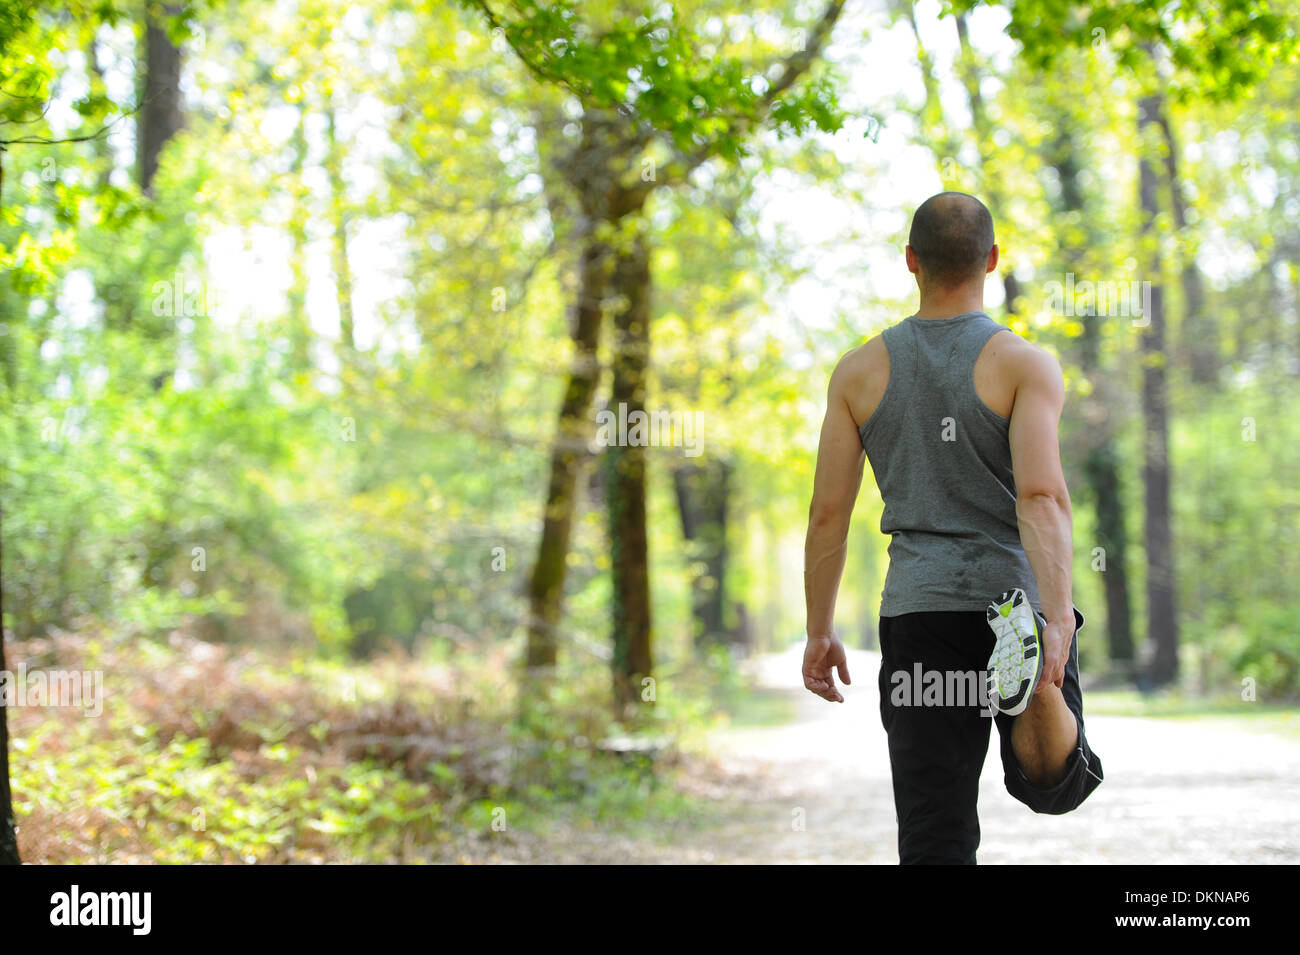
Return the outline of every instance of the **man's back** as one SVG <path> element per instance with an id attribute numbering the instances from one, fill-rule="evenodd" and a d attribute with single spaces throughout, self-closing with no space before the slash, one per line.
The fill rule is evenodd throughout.
<path id="1" fill-rule="evenodd" d="M 1002 580 L 1026 580 L 1030 603 L 1041 612 L 1041 605 L 1020 539 L 1010 433 L 1019 369 L 1033 347 L 980 311 L 941 319 L 908 317 L 865 345 L 850 362 L 856 370 L 846 396 L 885 505 L 880 530 L 891 535 L 889 571 L 882 596 L 881 615 L 892 616 L 922 611 L 981 610 L 988 604 L 988 588 Z"/>

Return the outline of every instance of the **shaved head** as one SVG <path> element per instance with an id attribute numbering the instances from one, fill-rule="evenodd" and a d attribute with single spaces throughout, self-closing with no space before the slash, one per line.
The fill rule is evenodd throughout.
<path id="1" fill-rule="evenodd" d="M 947 191 L 928 198 L 915 212 L 908 240 L 927 280 L 942 287 L 953 287 L 984 275 L 988 258 L 995 242 L 992 216 L 986 206 L 976 198 L 964 193 Z"/>

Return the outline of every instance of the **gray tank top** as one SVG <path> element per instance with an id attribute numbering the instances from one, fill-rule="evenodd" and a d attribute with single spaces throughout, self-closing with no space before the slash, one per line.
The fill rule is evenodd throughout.
<path id="1" fill-rule="evenodd" d="M 928 611 L 982 611 L 1002 592 L 1013 587 L 1024 589 L 1034 610 L 1042 612 L 1035 581 L 1022 546 L 1015 509 L 1016 495 L 1009 444 L 1009 420 L 997 414 L 978 397 L 973 380 L 974 365 L 983 347 L 996 332 L 1005 328 L 981 311 L 943 319 L 907 318 L 882 332 L 890 359 L 890 376 L 882 402 L 858 431 L 884 502 L 880 531 L 890 535 L 889 566 L 882 595 L 881 617 Z"/>

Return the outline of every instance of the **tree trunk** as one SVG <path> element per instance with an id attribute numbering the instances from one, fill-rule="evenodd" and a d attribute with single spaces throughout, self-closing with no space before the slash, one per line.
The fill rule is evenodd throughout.
<path id="1" fill-rule="evenodd" d="M 1294 263 L 1292 271 L 1293 279 L 1293 291 L 1292 298 L 1294 322 L 1293 327 L 1293 335 L 1294 339 L 1293 346 L 1295 362 L 1300 366 L 1300 263 Z"/>
<path id="2" fill-rule="evenodd" d="M 636 421 L 645 417 L 646 376 L 650 344 L 650 283 L 649 250 L 644 223 L 636 223 L 636 233 L 619 252 L 613 269 L 613 290 L 621 302 L 613 318 L 611 406 L 620 419 L 628 420 L 628 441 L 617 440 L 604 450 L 606 481 L 608 530 L 612 577 L 612 676 L 616 711 L 621 718 L 634 718 L 642 701 L 642 681 L 652 674 L 652 619 L 650 602 L 646 510 L 646 435 L 639 441 L 634 431 Z"/>
<path id="3" fill-rule="evenodd" d="M 530 670 L 553 668 L 557 661 L 557 629 L 561 612 L 579 466 L 588 451 L 589 413 L 600 375 L 598 348 L 612 251 L 607 242 L 597 238 L 588 226 L 579 267 L 579 287 L 571 334 L 574 352 L 553 446 L 542 533 L 528 585 L 529 614 L 528 618 L 526 664 Z"/>
<path id="4" fill-rule="evenodd" d="M 691 586 L 694 621 L 694 642 L 697 647 L 721 644 L 726 640 L 728 632 L 725 619 L 726 599 L 725 579 L 728 559 L 727 536 L 731 467 L 725 460 L 715 460 L 704 464 L 686 463 L 673 470 L 673 481 L 686 547 L 687 559 L 692 568 Z"/>
<path id="5" fill-rule="evenodd" d="M 921 131 L 941 160 L 941 179 L 946 180 L 951 177 L 943 174 L 944 160 L 951 160 L 955 167 L 960 145 L 944 121 L 939 83 L 935 72 L 933 59 L 922 41 L 915 13 L 915 4 L 909 0 L 903 0 L 897 5 L 901 14 L 908 22 L 916 42 L 918 64 L 922 78 L 925 96 L 920 118 Z"/>
<path id="6" fill-rule="evenodd" d="M 628 162 L 619 118 L 592 111 L 583 116 L 582 139 L 572 152 L 555 157 L 554 167 L 577 195 L 582 213 L 576 235 L 582 246 L 577 294 L 570 329 L 574 352 L 554 442 L 541 539 L 528 583 L 527 668 L 533 672 L 552 669 L 557 661 L 557 630 L 561 614 L 578 474 L 582 461 L 587 457 L 593 427 L 589 417 L 600 374 L 598 346 L 616 253 L 608 238 L 627 214 L 639 213 L 651 187 L 629 189 L 618 186 L 619 170 Z"/>
<path id="7" fill-rule="evenodd" d="M 137 130 L 138 173 L 141 188 L 145 195 L 153 196 L 153 181 L 158 168 L 160 153 L 168 141 L 182 128 L 183 120 L 180 88 L 181 50 L 171 42 L 166 30 L 168 20 L 179 12 L 174 5 L 165 5 L 160 10 L 150 2 L 146 5 L 145 46 L 145 71 L 142 101 Z"/>
<path id="8" fill-rule="evenodd" d="M 348 255 L 348 247 L 350 216 L 347 210 L 346 188 L 342 172 L 342 151 L 337 139 L 335 108 L 331 106 L 325 110 L 327 151 L 325 166 L 330 186 L 330 213 L 332 228 L 331 260 L 336 286 L 340 326 L 340 360 L 343 367 L 349 367 L 356 352 L 353 303 L 353 284 Z"/>
<path id="9" fill-rule="evenodd" d="M 16 834 L 9 774 L 9 752 L 7 718 L 7 710 L 3 698 L 0 698 L 0 865 L 16 865 L 20 863 Z M 3 548 L 2 511 L 0 511 L 0 674 L 8 674 L 4 649 L 3 610 Z"/>
<path id="10" fill-rule="evenodd" d="M 1007 271 L 1003 276 L 1005 302 L 1004 307 L 1007 315 L 1017 315 L 1017 304 L 1021 294 L 1021 287 L 1013 272 Z"/>
<path id="11" fill-rule="evenodd" d="M 1119 458 L 1115 446 L 1115 421 L 1107 385 L 1112 372 L 1102 367 L 1101 351 L 1104 317 L 1093 313 L 1082 317 L 1083 332 L 1080 338 L 1080 362 L 1085 376 L 1095 385 L 1092 394 L 1084 400 L 1084 417 L 1088 423 L 1083 467 L 1096 515 L 1098 545 L 1103 548 L 1105 563 L 1102 576 L 1107 612 L 1108 657 L 1111 665 L 1126 682 L 1134 677 L 1134 650 L 1128 568 L 1125 510 Z M 1061 202 L 1064 213 L 1082 213 L 1084 222 L 1090 221 L 1081 179 L 1078 141 L 1063 110 L 1055 119 L 1058 131 L 1053 160 L 1061 186 Z M 1070 271 L 1087 249 L 1065 245 L 1060 250 L 1062 260 Z"/>
<path id="12" fill-rule="evenodd" d="M 107 88 L 105 76 L 99 60 L 97 41 L 93 32 L 86 42 L 84 50 L 87 62 L 90 93 L 95 96 L 107 96 Z M 96 158 L 102 165 L 98 179 L 98 189 L 102 192 L 107 190 L 111 183 L 111 174 L 115 166 L 111 144 L 106 136 L 99 136 L 92 141 L 91 148 Z"/>
<path id="13" fill-rule="evenodd" d="M 1148 633 L 1153 649 L 1147 678 L 1156 686 L 1173 682 L 1178 674 L 1178 636 L 1169 487 L 1168 428 L 1166 336 L 1162 280 L 1162 260 L 1157 229 L 1159 183 L 1157 170 L 1146 154 L 1149 129 L 1157 124 L 1162 110 L 1162 94 L 1156 93 L 1139 100 L 1138 132 L 1139 148 L 1144 151 L 1139 163 L 1142 240 L 1150 245 L 1148 264 L 1151 288 L 1149 322 L 1139 337 L 1142 362 L 1142 399 L 1144 426 L 1145 541 L 1148 561 L 1147 590 Z"/>
<path id="14" fill-rule="evenodd" d="M 959 42 L 959 71 L 967 97 L 980 165 L 978 180 L 988 208 L 1000 232 L 1004 223 L 1008 206 L 1005 197 L 1002 181 L 991 168 L 994 151 L 992 128 L 981 93 L 979 70 L 969 36 L 966 18 L 962 12 L 954 15 Z M 1019 285 L 1014 276 L 1013 256 L 1006 248 L 1001 248 L 1000 260 L 1006 297 L 1003 310 L 1009 315 L 1014 315 Z"/>
<path id="15" fill-rule="evenodd" d="M 1135 656 L 1132 629 L 1132 617 L 1127 560 L 1128 541 L 1124 520 L 1123 491 L 1114 439 L 1110 422 L 1106 421 L 1085 457 L 1084 470 L 1095 506 L 1098 543 L 1103 549 L 1105 557 L 1103 581 L 1107 612 L 1108 657 L 1112 666 L 1123 679 L 1130 680 L 1134 675 Z"/>
<path id="16" fill-rule="evenodd" d="M 1219 372 L 1219 353 L 1217 325 L 1206 317 L 1204 287 L 1194 251 L 1183 253 L 1180 272 L 1183 312 L 1180 333 L 1182 351 L 1188 358 L 1192 380 L 1199 384 L 1217 385 Z M 1165 145 L 1165 165 L 1174 229 L 1181 239 L 1186 233 L 1186 205 L 1183 199 L 1178 171 L 1177 144 L 1163 99 L 1155 103 L 1159 113 L 1151 118 L 1159 125 Z"/>
<path id="17" fill-rule="evenodd" d="M 305 107 L 300 110 L 290 145 L 294 152 L 289 184 L 293 199 L 293 206 L 287 226 L 291 246 L 289 259 L 291 282 L 287 297 L 288 336 L 290 345 L 291 365 L 295 372 L 307 372 L 311 367 L 311 347 L 312 333 L 306 305 L 308 286 L 306 257 L 308 212 L 307 207 L 307 190 L 303 187 L 302 178 L 308 148 L 305 133 L 307 111 Z"/>
<path id="18" fill-rule="evenodd" d="M 145 73 L 143 80 L 142 101 L 137 122 L 137 169 L 141 191 L 152 198 L 161 153 L 167 142 L 181 130 L 184 120 L 180 88 L 181 50 L 172 43 L 167 33 L 168 22 L 180 12 L 178 6 L 145 3 Z M 154 392 L 160 391 L 174 376 L 173 366 L 154 373 L 150 379 Z M 174 321 L 162 322 L 155 333 L 165 340 L 175 337 Z M 123 328 L 132 320 L 128 305 L 122 322 Z"/>

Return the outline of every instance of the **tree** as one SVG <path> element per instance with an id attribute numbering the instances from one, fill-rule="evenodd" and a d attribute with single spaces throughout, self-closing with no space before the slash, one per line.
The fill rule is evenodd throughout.
<path id="1" fill-rule="evenodd" d="M 727 605 L 726 579 L 728 560 L 727 540 L 730 496 L 733 467 L 725 457 L 718 457 L 699 464 L 690 461 L 674 468 L 672 473 L 674 489 L 689 561 L 700 565 L 699 572 L 692 574 L 692 608 L 695 621 L 695 642 L 699 647 L 723 643 L 727 635 L 725 616 Z"/>
<path id="2" fill-rule="evenodd" d="M 954 18 L 959 44 L 958 70 L 966 95 L 979 165 L 977 181 L 990 211 L 1001 232 L 1011 225 L 1004 177 L 1000 175 L 997 166 L 993 131 L 981 89 L 981 75 L 974 48 L 970 40 L 966 14 L 957 11 Z M 1004 239 L 1000 258 L 1005 294 L 1004 309 L 1010 315 L 1015 314 L 1019 290 L 1015 274 L 1013 244 L 1006 244 Z"/>
<path id="3" fill-rule="evenodd" d="M 355 325 L 353 305 L 353 278 L 348 256 L 348 244 L 351 219 L 342 168 L 343 150 L 338 138 L 336 108 L 332 102 L 324 107 L 326 123 L 326 149 L 325 166 L 330 189 L 331 261 L 335 279 L 340 328 L 339 360 L 344 367 L 351 366 L 356 356 Z"/>
<path id="4" fill-rule="evenodd" d="M 604 450 L 609 544 L 611 557 L 612 597 L 613 695 L 622 716 L 635 717 L 641 682 L 653 672 L 648 540 L 646 521 L 646 447 L 640 443 L 616 441 Z M 635 222 L 635 233 L 617 254 L 612 277 L 612 289 L 619 304 L 613 316 L 611 405 L 633 422 L 645 414 L 651 302 L 650 250 L 644 224 Z"/>
<path id="5" fill-rule="evenodd" d="M 0 865 L 16 865 L 20 863 L 10 785 L 7 707 L 4 699 L 0 698 Z M 8 672 L 4 649 L 3 628 L 4 611 L 3 602 L 3 575 L 0 573 L 0 674 L 7 678 Z M 0 567 L 3 567 L 3 509 L 0 505 Z"/>
<path id="6" fill-rule="evenodd" d="M 179 45 L 174 42 L 170 31 L 180 24 L 181 8 L 154 0 L 145 0 L 144 67 L 137 134 L 137 152 L 138 174 L 141 191 L 147 196 L 153 196 L 153 181 L 158 170 L 160 154 L 165 146 L 182 128 L 184 120 L 180 87 L 182 55 Z"/>
<path id="7" fill-rule="evenodd" d="M 1058 281 L 1069 274 L 1083 280 L 1120 271 L 1113 258 L 1129 254 L 1127 248 L 1113 244 L 1111 221 L 1125 221 L 1105 200 L 1102 140 L 1132 132 L 1090 106 L 1103 92 L 1110 73 L 1105 49 L 1077 50 L 1059 60 L 1054 76 L 1032 85 L 1024 67 L 1017 67 L 1008 82 L 1020 91 L 1015 98 L 1024 105 L 1026 125 L 1046 123 L 1050 131 L 1038 144 L 1052 224 L 1046 251 Z M 1070 355 L 1082 374 L 1081 386 L 1072 400 L 1074 426 L 1067 429 L 1065 444 L 1074 440 L 1074 455 L 1080 459 L 1088 500 L 1095 516 L 1095 544 L 1101 547 L 1100 555 L 1085 547 L 1092 569 L 1099 571 L 1106 607 L 1105 629 L 1108 659 L 1120 680 L 1133 677 L 1135 656 L 1130 593 L 1131 546 L 1128 540 L 1123 456 L 1119 444 L 1127 390 L 1121 382 L 1117 362 L 1106 353 L 1124 330 L 1115 317 L 1106 315 L 1094 302 L 1074 304 L 1063 323 L 1062 355 Z"/>
<path id="8" fill-rule="evenodd" d="M 1178 145 L 1167 109 L 1162 102 L 1154 121 L 1160 130 L 1163 146 L 1166 185 L 1168 189 L 1173 229 L 1180 242 L 1180 275 L 1182 312 L 1180 326 L 1180 349 L 1187 357 L 1193 383 L 1205 385 L 1217 385 L 1219 376 L 1219 351 L 1216 325 L 1205 312 L 1205 297 L 1203 279 L 1197 262 L 1196 245 L 1191 242 L 1182 182 L 1180 178 Z"/>
<path id="9" fill-rule="evenodd" d="M 610 272 L 633 284 L 620 289 L 626 301 L 615 340 L 616 391 L 635 397 L 645 374 L 651 340 L 648 313 L 643 321 L 634 317 L 649 294 L 649 261 L 641 267 L 642 226 L 636 222 L 653 187 L 679 185 L 700 165 L 713 158 L 736 159 L 744 152 L 747 139 L 768 123 L 783 132 L 838 128 L 842 121 L 831 84 L 826 79 L 794 88 L 816 61 L 843 9 L 844 0 L 830 0 L 810 30 L 801 30 L 792 52 L 758 69 L 737 54 L 708 60 L 697 52 L 708 39 L 674 9 L 635 4 L 612 11 L 607 24 L 597 26 L 579 14 L 577 4 L 562 2 L 545 8 L 529 0 L 509 4 L 512 16 L 503 18 L 487 0 L 463 0 L 506 40 L 534 76 L 575 96 L 583 108 L 581 141 L 564 162 L 565 179 L 586 198 L 586 248 L 575 330 L 589 333 L 575 342 L 575 360 L 594 353 L 601 323 L 600 304 Z M 645 479 L 641 453 L 622 448 L 612 453 L 619 478 L 607 493 L 611 534 L 621 535 L 614 552 L 614 680 L 620 712 L 638 701 L 631 692 L 649 672 L 651 629 L 644 522 Z M 536 668 L 554 666 L 576 475 L 573 447 L 591 431 L 586 418 L 596 383 L 591 369 L 572 369 L 560 416 L 542 534 L 530 586 L 528 663 Z M 622 234 L 623 249 L 609 248 L 609 237 Z"/>
<path id="10" fill-rule="evenodd" d="M 1170 501 L 1169 424 L 1163 266 L 1159 235 L 1159 174 L 1150 154 L 1152 146 L 1150 133 L 1158 133 L 1158 117 L 1163 109 L 1163 97 L 1158 91 L 1144 96 L 1138 102 L 1139 164 L 1139 202 L 1142 214 L 1141 227 L 1151 291 L 1149 321 L 1139 337 L 1142 360 L 1142 386 L 1145 522 L 1145 541 L 1147 556 L 1147 632 L 1153 651 L 1148 677 L 1156 685 L 1170 683 L 1178 674 L 1178 619 L 1176 613 L 1174 559 Z"/>

